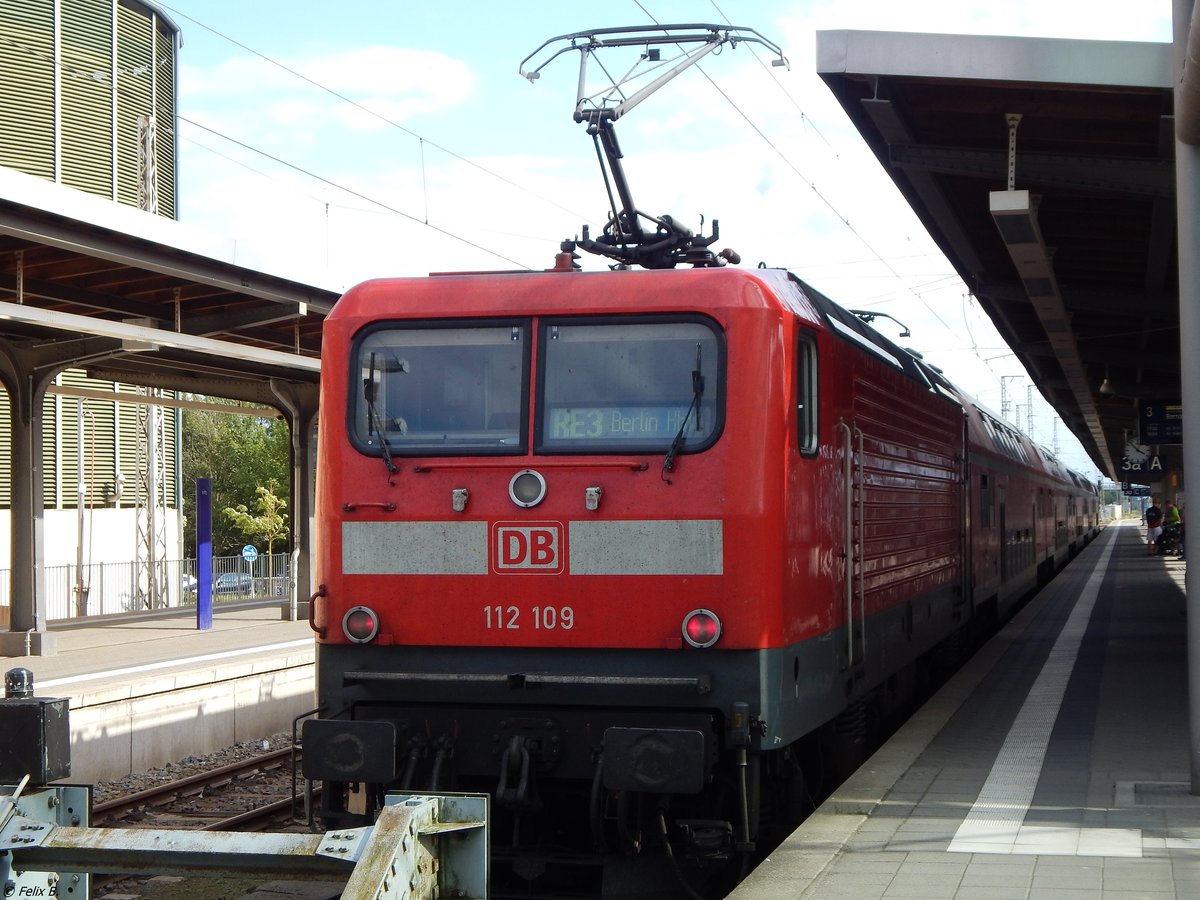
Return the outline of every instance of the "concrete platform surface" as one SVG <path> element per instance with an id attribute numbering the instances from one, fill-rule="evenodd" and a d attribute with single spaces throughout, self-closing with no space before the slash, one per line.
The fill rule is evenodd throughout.
<path id="1" fill-rule="evenodd" d="M 1110 526 L 730 895 L 737 900 L 811 898 L 952 898 L 956 900 L 1119 900 L 1200 897 L 1200 798 L 1190 794 L 1184 560 L 1147 555 L 1140 528 L 1128 523 Z"/>

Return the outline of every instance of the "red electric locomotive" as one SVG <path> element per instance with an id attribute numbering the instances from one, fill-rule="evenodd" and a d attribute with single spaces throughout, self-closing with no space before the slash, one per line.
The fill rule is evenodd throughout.
<path id="1" fill-rule="evenodd" d="M 985 611 L 992 619 L 1067 558 L 1095 529 L 1096 490 L 1048 462 L 1022 435 L 971 404 L 935 371 L 782 270 L 720 268 L 582 273 L 567 266 L 547 273 L 445 276 L 369 282 L 349 291 L 327 319 L 324 338 L 317 518 L 320 719 L 305 727 L 305 772 L 327 782 L 323 813 L 337 822 L 372 813 L 382 788 L 488 790 L 515 846 L 562 845 L 570 832 L 613 851 L 673 843 L 678 855 L 723 857 L 754 846 L 767 797 L 802 796 L 797 747 L 826 723 L 889 705 L 889 679 Z"/>
<path id="2" fill-rule="evenodd" d="M 1088 539 L 1096 528 L 1097 492 L 1007 425 L 976 406 L 935 370 L 782 269 L 733 269 L 667 216 L 643 234 L 630 203 L 598 239 L 579 242 L 622 262 L 617 271 L 579 272 L 567 244 L 552 270 L 371 281 L 349 290 L 325 321 L 317 489 L 317 591 L 310 613 L 317 629 L 320 714 L 303 729 L 305 774 L 323 782 L 322 817 L 335 827 L 370 821 L 386 790 L 487 792 L 492 798 L 494 894 L 563 895 L 558 873 L 591 861 L 607 862 L 605 892 L 634 894 L 614 861 L 666 856 L 702 876 L 708 867 L 748 858 L 770 830 L 788 828 L 821 778 L 873 723 L 887 717 L 936 647 L 983 621 L 996 621 Z"/>

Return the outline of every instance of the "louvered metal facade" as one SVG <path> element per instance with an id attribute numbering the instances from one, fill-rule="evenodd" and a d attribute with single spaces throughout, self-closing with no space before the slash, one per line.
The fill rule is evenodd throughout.
<path id="1" fill-rule="evenodd" d="M 156 201 L 150 211 L 174 219 L 176 211 L 176 117 L 178 31 L 173 22 L 152 4 L 123 0 L 1 0 L 0 13 L 0 165 L 129 205 L 144 207 L 148 192 Z M 139 494 L 137 406 L 122 401 L 73 398 L 52 392 L 43 401 L 43 502 L 47 510 L 76 508 L 79 504 L 81 432 L 85 507 L 102 507 L 114 504 L 117 475 L 123 476 L 122 506 L 147 502 Z M 58 387 L 126 393 L 136 401 L 136 388 L 88 379 L 81 370 L 70 369 L 55 378 Z M 0 510 L 11 506 L 11 464 L 7 446 L 0 445 Z M 9 433 L 10 397 L 0 390 L 0 435 Z M 177 486 L 178 456 L 167 453 L 170 480 Z M 173 441 L 178 417 L 171 410 L 164 418 Z M 154 155 L 146 159 L 144 149 L 153 147 Z M 175 491 L 170 491 L 168 505 L 174 506 Z M 154 179 L 146 190 L 148 171 Z"/>
<path id="2" fill-rule="evenodd" d="M 68 369 L 55 377 L 54 386 L 43 402 L 43 502 L 46 510 L 78 508 L 80 483 L 83 487 L 83 505 L 87 508 L 145 505 L 147 501 L 140 470 L 145 460 L 139 460 L 139 431 L 145 427 L 139 419 L 139 401 L 145 398 L 133 386 L 90 379 L 81 369 Z M 164 507 L 177 508 L 180 472 L 176 448 L 179 418 L 174 408 L 164 405 L 161 415 L 162 429 L 161 439 L 165 444 L 163 480 L 167 486 Z M 0 510 L 11 508 L 11 464 L 7 444 L 0 444 Z M 77 396 L 56 392 L 56 388 L 128 395 L 129 401 Z M 9 434 L 11 410 L 8 394 L 0 390 L 0 434 Z M 117 474 L 123 479 L 122 497 L 116 498 Z M 161 398 L 170 403 L 175 393 L 166 391 Z M 82 433 L 82 470 L 79 462 Z"/>
<path id="3" fill-rule="evenodd" d="M 0 164 L 171 218 L 176 216 L 176 115 L 178 31 L 174 23 L 152 4 L 121 0 L 4 0 L 0 5 L 0 147 Z"/>

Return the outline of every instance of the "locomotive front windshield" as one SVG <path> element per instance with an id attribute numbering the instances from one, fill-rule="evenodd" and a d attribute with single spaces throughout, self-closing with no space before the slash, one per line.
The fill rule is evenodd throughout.
<path id="1" fill-rule="evenodd" d="M 673 447 L 675 452 L 690 452 L 710 445 L 718 432 L 720 345 L 716 331 L 703 321 L 673 321 L 624 323 L 547 323 L 542 328 L 540 349 L 541 369 L 537 450 L 544 452 L 664 452 Z"/>
<path id="2" fill-rule="evenodd" d="M 352 439 L 362 452 L 384 456 L 525 454 L 529 433 L 531 335 L 537 334 L 538 379 L 533 408 L 536 453 L 695 452 L 712 444 L 720 429 L 724 345 L 714 324 L 694 318 L 628 320 L 527 320 L 445 325 L 384 324 L 370 330 L 357 341 L 348 415 Z"/>
<path id="3" fill-rule="evenodd" d="M 511 453 L 524 451 L 524 388 L 528 381 L 528 324 L 508 324 L 473 327 L 419 328 L 380 328 L 361 340 L 357 352 L 358 384 L 352 385 L 353 435 L 367 452 L 401 455 L 460 453 Z"/>

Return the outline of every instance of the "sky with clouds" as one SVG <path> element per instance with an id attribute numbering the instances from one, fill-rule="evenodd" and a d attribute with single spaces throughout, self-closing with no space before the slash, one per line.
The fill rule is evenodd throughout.
<path id="1" fill-rule="evenodd" d="M 771 54 L 753 43 L 722 49 L 651 97 L 618 122 L 617 130 L 636 206 L 654 215 L 669 213 L 694 229 L 720 219 L 720 247 L 733 247 L 747 265 L 784 266 L 845 306 L 883 311 L 908 325 L 913 336 L 902 340 L 998 412 L 1002 380 L 1026 427 L 1030 382 L 815 73 L 816 31 L 833 28 L 1167 42 L 1171 37 L 1171 0 L 1132 4 L 1110 0 L 963 0 L 921 3 L 763 0 L 609 0 L 603 10 L 548 0 L 434 3 L 403 0 L 290 1 L 172 0 L 157 3 L 182 30 L 179 75 L 179 217 L 212 235 L 236 262 L 340 291 L 365 278 L 437 271 L 549 267 L 561 239 L 577 236 L 585 222 L 598 234 L 607 216 L 607 199 L 591 139 L 572 118 L 579 55 L 569 53 L 549 63 L 535 83 L 519 76 L 519 63 L 549 38 L 591 28 L 696 22 L 729 23 L 754 29 L 783 49 L 791 67 L 771 67 Z M 1083 472 L 1095 470 L 1034 388 L 1033 436 Z M 614 51 L 608 62 L 622 72 L 630 63 Z M 1003 122 L 997 122 L 997 145 L 1006 139 Z M 602 268 L 602 259 L 584 259 L 587 268 Z"/>

